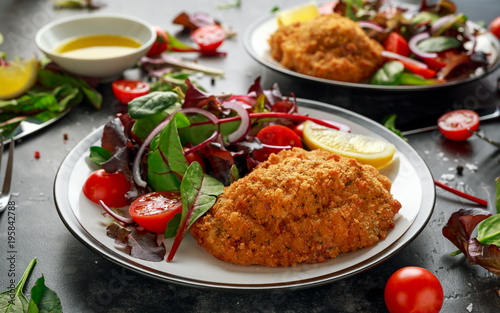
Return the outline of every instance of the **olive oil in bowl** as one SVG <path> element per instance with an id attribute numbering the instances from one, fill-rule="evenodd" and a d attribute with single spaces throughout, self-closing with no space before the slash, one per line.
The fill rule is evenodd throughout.
<path id="1" fill-rule="evenodd" d="M 97 34 L 96 35 L 92 35 L 76 37 L 62 43 L 55 47 L 54 51 L 64 56 L 85 59 L 98 59 L 114 57 L 129 53 L 131 51 L 140 47 L 141 43 L 130 37 L 117 35 Z"/>

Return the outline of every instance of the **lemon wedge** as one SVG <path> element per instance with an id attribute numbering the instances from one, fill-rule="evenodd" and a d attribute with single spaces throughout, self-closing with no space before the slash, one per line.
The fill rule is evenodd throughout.
<path id="1" fill-rule="evenodd" d="M 319 15 L 319 12 L 316 3 L 312 2 L 307 4 L 306 4 L 292 8 L 287 10 L 281 11 L 277 13 L 277 18 L 278 26 L 289 25 L 298 22 L 303 22 L 311 19 Z"/>
<path id="2" fill-rule="evenodd" d="M 37 79 L 38 67 L 38 63 L 34 58 L 26 60 L 20 60 L 10 61 L 8 66 L 0 66 L 0 100 L 13 99 L 23 94 L 31 88 L 35 83 Z"/>
<path id="3" fill-rule="evenodd" d="M 320 148 L 337 154 L 355 159 L 362 163 L 369 164 L 377 168 L 380 168 L 388 164 L 393 158 L 395 151 L 395 146 L 383 140 L 358 134 L 349 133 L 322 126 L 310 121 L 305 121 L 303 131 L 303 138 L 305 142 L 310 149 L 316 149 Z"/>

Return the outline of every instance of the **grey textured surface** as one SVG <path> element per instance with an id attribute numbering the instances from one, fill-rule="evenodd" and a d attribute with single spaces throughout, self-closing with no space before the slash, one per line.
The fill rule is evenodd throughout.
<path id="1" fill-rule="evenodd" d="M 118 105 L 112 100 L 109 85 L 100 85 L 99 90 L 106 96 L 104 106 L 99 112 L 86 105 L 76 108 L 64 118 L 46 129 L 19 142 L 16 148 L 15 173 L 12 190 L 15 194 L 12 200 L 16 202 L 16 275 L 20 276 L 31 259 L 37 256 L 38 262 L 27 284 L 32 287 L 36 278 L 43 274 L 47 285 L 59 294 L 65 312 L 343 312 L 386 312 L 383 295 L 385 282 L 394 271 L 405 266 L 422 266 L 433 272 L 442 281 L 445 297 L 442 312 L 497 312 L 500 307 L 500 299 L 494 291 L 500 289 L 500 279 L 478 266 L 469 266 L 463 256 L 450 257 L 449 253 L 456 248 L 441 235 L 441 230 L 451 214 L 458 209 L 475 205 L 438 189 L 435 210 L 427 226 L 417 238 L 399 253 L 382 264 L 355 276 L 330 284 L 305 290 L 244 294 L 195 289 L 158 281 L 130 272 L 92 252 L 70 234 L 57 215 L 52 193 L 53 182 L 59 165 L 67 153 L 87 134 L 113 117 Z M 472 138 L 464 143 L 449 143 L 436 131 L 409 136 L 410 143 L 426 161 L 435 178 L 452 173 L 457 165 L 474 165 L 448 183 L 453 186 L 465 187 L 467 191 L 490 202 L 489 210 L 494 211 L 494 179 L 500 175 L 500 155 L 498 150 L 477 138 Z M 287 7 L 303 1 L 243 1 L 241 8 L 224 11 L 214 9 L 215 4 L 223 1 L 188 0 L 182 1 L 164 1 L 100 0 L 108 5 L 100 11 L 131 14 L 175 32 L 178 28 L 170 23 L 172 19 L 181 9 L 190 12 L 207 12 L 229 24 L 238 34 L 242 34 L 248 24 L 270 12 L 273 6 Z M 33 39 L 37 29 L 56 18 L 76 14 L 93 14 L 87 11 L 67 10 L 54 11 L 49 0 L 1 0 L 0 5 L 0 31 L 6 40 L 0 48 L 12 56 L 31 57 L 36 51 Z M 280 84 L 286 84 L 288 80 L 266 70 L 245 54 L 240 37 L 226 42 L 223 48 L 229 52 L 227 58 L 203 59 L 199 63 L 225 68 L 227 74 L 212 87 L 207 79 L 201 77 L 201 82 L 216 92 L 228 91 L 243 94 L 258 75 L 262 76 L 264 84 L 268 86 L 276 79 Z M 471 19 L 489 21 L 500 14 L 500 3 L 496 0 L 471 1 L 454 1 Z M 5 212 L 0 217 L 0 290 L 6 290 L 8 286 L 7 235 L 7 218 Z M 487 136 L 499 140 L 500 126 L 497 120 L 482 124 L 481 131 Z M 310 90 L 302 90 L 298 97 L 313 98 L 320 92 L 313 86 Z M 34 159 L 35 150 L 40 152 L 40 159 Z M 63 134 L 68 134 L 67 143 L 63 139 Z"/>

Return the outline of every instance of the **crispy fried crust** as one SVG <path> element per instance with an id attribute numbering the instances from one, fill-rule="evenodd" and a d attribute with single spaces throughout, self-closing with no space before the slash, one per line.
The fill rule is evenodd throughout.
<path id="1" fill-rule="evenodd" d="M 216 257 L 224 261 L 245 265 L 257 264 L 268 266 L 293 266 L 300 262 L 315 263 L 334 258 L 343 253 L 372 245 L 386 237 L 389 228 L 394 226 L 393 218 L 402 205 L 390 195 L 391 182 L 371 166 L 321 150 L 307 151 L 295 147 L 292 151 L 282 151 L 278 155 L 272 154 L 268 161 L 262 163 L 248 175 L 225 188 L 223 193 L 209 212 L 191 227 L 191 233 L 201 246 Z"/>
<path id="2" fill-rule="evenodd" d="M 383 62 L 382 52 L 383 48 L 377 41 L 370 39 L 357 23 L 347 18 L 334 13 L 327 15 L 321 15 L 309 21 L 280 27 L 269 39 L 272 57 L 285 67 L 300 73 L 312 76 L 340 81 L 359 83 L 371 77 Z"/>

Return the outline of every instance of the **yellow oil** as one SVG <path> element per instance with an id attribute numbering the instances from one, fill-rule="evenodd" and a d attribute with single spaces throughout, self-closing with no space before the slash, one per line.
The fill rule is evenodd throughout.
<path id="1" fill-rule="evenodd" d="M 75 57 L 89 59 L 112 57 L 121 55 L 140 47 L 141 43 L 131 37 L 116 35 L 100 34 L 98 35 L 90 35 L 77 37 L 64 42 L 55 47 L 54 51 L 69 57 Z"/>

